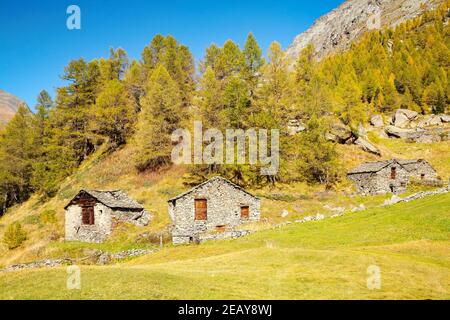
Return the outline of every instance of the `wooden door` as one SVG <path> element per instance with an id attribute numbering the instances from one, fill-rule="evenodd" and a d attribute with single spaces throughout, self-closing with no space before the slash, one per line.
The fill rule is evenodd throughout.
<path id="1" fill-rule="evenodd" d="M 207 200 L 205 199 L 195 199 L 195 220 L 207 220 Z"/>

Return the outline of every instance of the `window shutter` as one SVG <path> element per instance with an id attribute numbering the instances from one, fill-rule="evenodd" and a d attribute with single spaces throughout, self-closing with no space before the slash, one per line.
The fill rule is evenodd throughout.
<path id="1" fill-rule="evenodd" d="M 396 179 L 396 167 L 392 167 L 391 170 L 391 179 Z"/>
<path id="2" fill-rule="evenodd" d="M 205 199 L 195 199 L 195 220 L 207 220 L 207 200 Z"/>
<path id="3" fill-rule="evenodd" d="M 94 207 L 92 206 L 84 206 L 86 207 L 82 207 L 82 223 L 85 225 L 94 225 L 95 223 Z"/>

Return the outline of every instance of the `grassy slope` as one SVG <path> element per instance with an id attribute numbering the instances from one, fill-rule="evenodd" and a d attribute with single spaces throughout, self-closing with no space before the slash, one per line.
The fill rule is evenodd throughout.
<path id="1" fill-rule="evenodd" d="M 118 298 L 159 299 L 209 298 L 266 299 L 324 299 L 370 299 L 374 298 L 391 299 L 450 299 L 450 193 L 385 208 L 377 208 L 323 221 L 292 225 L 279 229 L 262 231 L 245 238 L 203 244 L 198 246 L 169 247 L 157 253 L 144 256 L 126 263 L 109 266 L 82 266 L 82 290 L 66 290 L 66 272 L 65 268 L 22 271 L 0 275 L 0 299 L 23 298 L 46 299 L 50 298 L 87 299 L 93 298 L 108 299 Z M 367 268 L 371 265 L 380 266 L 382 275 L 382 286 L 380 290 L 367 290 Z"/>
<path id="2" fill-rule="evenodd" d="M 183 184 L 183 176 L 186 171 L 186 167 L 173 167 L 163 172 L 142 174 L 137 174 L 128 160 L 134 155 L 131 147 L 127 147 L 105 157 L 100 150 L 75 173 L 63 183 L 57 195 L 48 201 L 44 201 L 35 196 L 25 203 L 11 208 L 5 216 L 0 219 L 0 239 L 7 225 L 15 221 L 21 221 L 28 233 L 28 240 L 19 248 L 10 251 L 0 242 L 0 267 L 20 262 L 25 262 L 52 257 L 77 257 L 84 256 L 83 249 L 88 248 L 103 249 L 109 251 L 116 251 L 145 246 L 152 243 L 136 244 L 136 239 L 140 234 L 150 232 L 159 232 L 165 229 L 170 222 L 167 213 L 167 199 L 187 189 Z M 71 243 L 63 243 L 64 226 L 64 206 L 81 188 L 96 189 L 123 189 L 132 197 L 143 203 L 147 210 L 155 214 L 151 224 L 147 228 L 124 227 L 117 231 L 107 243 L 98 245 Z M 251 228 L 264 229 L 269 225 L 287 220 L 293 221 L 304 216 L 319 213 L 331 215 L 331 211 L 324 209 L 324 205 L 344 207 L 349 209 L 362 203 L 369 207 L 381 204 L 388 196 L 365 197 L 351 196 L 352 187 L 349 181 L 345 181 L 337 187 L 338 192 L 324 192 L 323 187 L 311 187 L 301 183 L 289 185 L 281 185 L 276 188 L 268 188 L 253 191 L 262 198 L 262 216 L 266 224 L 261 223 Z M 450 148 L 450 142 L 427 144 L 412 144 L 390 139 L 378 139 L 373 135 L 373 140 L 383 152 L 383 158 L 397 157 L 412 158 L 422 157 L 432 163 L 444 179 L 450 177 L 450 163 L 448 159 Z M 356 147 L 339 145 L 338 148 L 346 168 L 349 169 L 364 161 L 377 160 L 376 156 L 363 152 Z M 57 223 L 43 223 L 39 216 L 47 210 L 55 210 Z M 280 217 L 281 210 L 289 210 L 289 216 L 285 218 Z"/>

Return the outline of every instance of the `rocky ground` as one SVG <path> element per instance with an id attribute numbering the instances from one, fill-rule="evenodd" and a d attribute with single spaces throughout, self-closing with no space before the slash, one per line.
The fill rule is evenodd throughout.
<path id="1" fill-rule="evenodd" d="M 381 156 L 381 151 L 368 139 L 368 132 L 375 132 L 380 138 L 395 138 L 404 139 L 410 142 L 431 143 L 436 142 L 445 141 L 450 139 L 450 115 L 443 114 L 435 115 L 420 115 L 415 111 L 404 109 L 398 109 L 390 116 L 386 117 L 380 114 L 373 115 L 370 119 L 369 126 L 360 125 L 357 133 L 353 132 L 349 127 L 340 122 L 336 122 L 332 124 L 327 135 L 328 140 L 341 144 L 354 144 L 360 147 L 364 151 Z M 292 119 L 287 123 L 288 133 L 292 136 L 306 130 L 306 126 L 300 120 Z"/>

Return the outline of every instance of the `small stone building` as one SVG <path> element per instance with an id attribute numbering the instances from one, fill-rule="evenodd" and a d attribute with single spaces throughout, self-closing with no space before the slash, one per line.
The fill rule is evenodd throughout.
<path id="1" fill-rule="evenodd" d="M 110 191 L 82 190 L 65 206 L 65 239 L 68 241 L 78 241 L 99 243 L 104 241 L 111 233 L 113 229 L 118 223 L 129 222 L 140 226 L 144 226 L 148 224 L 150 220 L 150 214 L 138 203 L 134 200 L 130 198 L 123 192 L 119 190 Z"/>
<path id="2" fill-rule="evenodd" d="M 243 223 L 250 221 L 257 221 L 260 217 L 260 199 L 251 194 L 239 186 L 221 177 L 215 177 L 180 195 L 169 200 L 169 214 L 173 223 L 172 234 L 173 244 L 189 243 L 199 241 L 200 237 L 208 233 L 215 232 L 221 233 L 228 232 L 232 232 L 235 227 Z"/>
<path id="3" fill-rule="evenodd" d="M 410 160 L 398 160 L 400 164 L 402 164 L 409 173 L 410 177 L 417 180 L 430 181 L 435 181 L 439 178 L 436 171 L 425 159 L 414 159 Z"/>
<path id="4" fill-rule="evenodd" d="M 359 193 L 363 195 L 373 195 L 387 193 L 397 194 L 406 191 L 409 180 L 410 174 L 403 164 L 398 159 L 393 159 L 391 160 L 364 163 L 358 167 L 349 172 L 347 176 L 350 180 L 354 181 Z"/>

